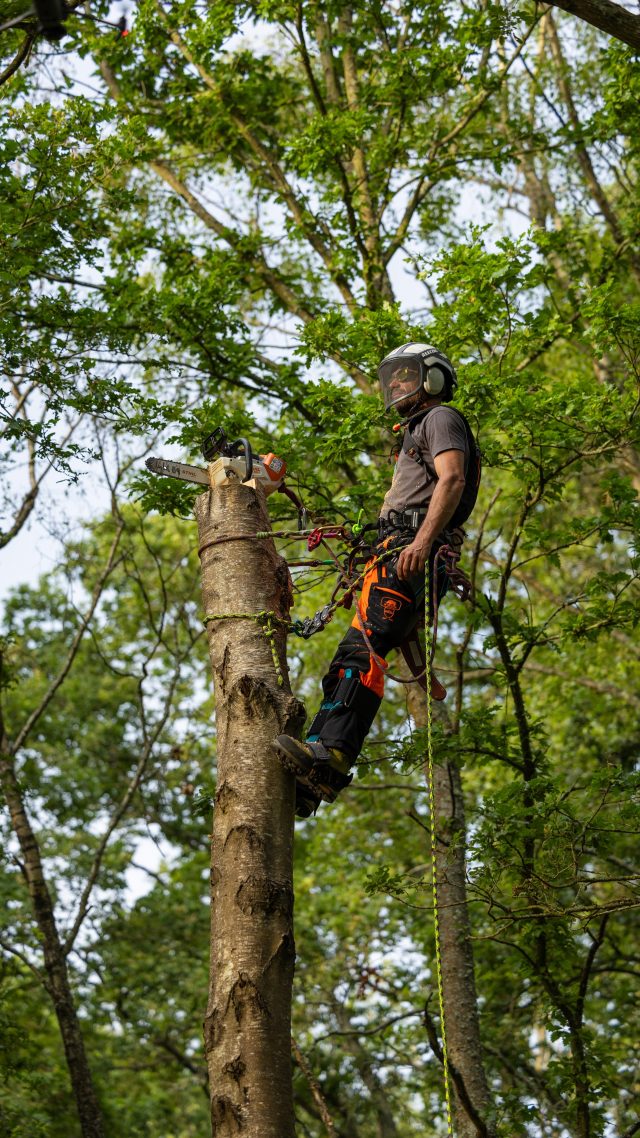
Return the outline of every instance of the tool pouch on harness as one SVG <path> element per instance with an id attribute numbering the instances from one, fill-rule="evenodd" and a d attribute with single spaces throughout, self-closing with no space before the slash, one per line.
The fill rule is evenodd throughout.
<path id="1" fill-rule="evenodd" d="M 469 458 L 465 481 L 465 486 L 459 503 L 453 515 L 447 524 L 452 529 L 462 526 L 469 517 L 475 506 L 481 479 L 481 453 L 470 426 L 464 414 L 456 408 L 448 407 L 461 419 L 464 426 L 469 450 Z M 431 407 L 413 417 L 405 430 L 402 447 L 403 452 L 420 465 L 425 470 L 430 481 L 435 481 L 437 477 L 435 472 L 422 456 L 418 442 L 411 432 L 436 407 Z"/>

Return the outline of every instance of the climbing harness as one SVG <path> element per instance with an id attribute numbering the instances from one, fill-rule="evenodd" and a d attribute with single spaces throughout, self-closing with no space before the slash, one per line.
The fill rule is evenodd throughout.
<path id="1" fill-rule="evenodd" d="M 437 851 L 434 773 L 432 700 L 431 693 L 431 667 L 435 647 L 429 621 L 428 600 L 431 586 L 429 560 L 425 566 L 425 595 L 426 665 L 427 727 L 427 782 L 430 822 L 430 851 L 432 871 L 432 890 L 436 975 L 441 1031 L 443 1072 L 445 1087 L 445 1098 L 448 1138 L 453 1138 L 453 1132 L 449 1066 L 446 1035 L 438 905 L 437 876 Z M 435 630 L 435 612 L 434 608 L 434 632 Z"/>
<path id="2" fill-rule="evenodd" d="M 357 624 L 372 661 L 385 673 L 385 678 L 406 685 L 416 682 L 432 697 L 441 700 L 445 698 L 447 692 L 433 675 L 427 676 L 427 662 L 420 643 L 417 627 L 413 628 L 401 646 L 400 650 L 412 674 L 410 680 L 388 671 L 388 663 L 376 653 L 372 646 L 358 604 L 356 604 L 355 615 Z M 433 614 L 433 630 L 430 636 L 430 649 L 429 670 L 432 665 L 437 643 L 437 629 L 439 602 L 437 581 L 439 563 L 443 566 L 451 589 L 462 601 L 467 600 L 471 594 L 472 586 L 464 571 L 458 566 L 459 552 L 451 543 L 440 545 L 434 556 L 431 603 Z M 302 622 L 295 622 L 291 630 L 296 634 L 307 638 L 326 626 L 336 609 L 345 602 L 343 598 L 318 610 L 315 616 Z M 396 555 L 403 546 L 390 545 L 384 552 L 368 562 L 363 573 L 347 590 L 346 595 L 352 595 L 359 582 L 375 565 Z M 425 583 L 425 608 L 428 609 L 429 587 Z"/>
<path id="3" fill-rule="evenodd" d="M 282 623 L 293 634 L 303 639 L 307 639 L 326 628 L 340 607 L 350 608 L 356 591 L 368 572 L 378 564 L 390 559 L 401 550 L 403 544 L 393 544 L 377 555 L 370 557 L 371 548 L 363 544 L 362 530 L 370 528 L 360 526 L 355 544 L 344 526 L 319 526 L 310 531 L 291 531 L 287 530 L 261 531 L 251 535 L 229 535 L 206 542 L 197 550 L 200 556 L 214 546 L 228 542 L 272 538 L 307 539 L 307 547 L 311 552 L 323 543 L 332 554 L 331 559 L 313 559 L 303 562 L 292 561 L 288 564 L 313 567 L 335 565 L 338 570 L 338 580 L 331 599 L 310 617 Z M 432 606 L 434 614 L 434 625 L 431 640 L 431 665 L 436 648 L 438 619 L 437 571 L 439 563 L 443 565 L 452 591 L 463 600 L 469 599 L 472 584 L 458 565 L 459 551 L 449 542 L 438 548 L 434 561 Z M 410 633 L 400 649 L 412 674 L 410 680 L 387 671 L 388 665 L 373 650 L 363 622 L 358 605 L 356 605 L 356 619 L 371 658 L 385 671 L 386 678 L 404 685 L 417 682 L 426 690 L 426 665 L 417 633 Z M 352 547 L 343 564 L 326 543 L 335 538 L 351 543 Z M 360 573 L 355 576 L 357 560 L 367 556 L 366 564 Z M 444 699 L 445 691 L 440 687 L 442 694 L 434 697 Z"/>

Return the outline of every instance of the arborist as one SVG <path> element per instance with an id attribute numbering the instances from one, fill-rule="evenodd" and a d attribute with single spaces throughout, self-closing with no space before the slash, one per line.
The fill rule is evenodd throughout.
<path id="1" fill-rule="evenodd" d="M 349 772 L 359 754 L 382 700 L 388 652 L 399 648 L 404 651 L 425 615 L 425 567 L 433 584 L 427 604 L 432 622 L 435 607 L 449 587 L 445 563 L 438 558 L 438 551 L 447 545 L 459 551 L 465 533 L 460 529 L 475 505 L 480 474 L 480 453 L 467 419 L 459 410 L 447 406 L 457 387 L 456 370 L 448 357 L 434 346 L 414 342 L 401 345 L 384 358 L 378 369 L 385 409 L 400 413 L 404 432 L 391 486 L 383 501 L 372 558 L 367 564 L 361 595 L 352 624 L 339 646 L 322 682 L 324 697 L 304 742 L 283 734 L 273 742 L 280 761 L 295 774 L 297 782 L 296 813 L 309 817 L 323 800 L 331 803 L 353 778 Z M 441 700 L 447 693 L 433 676 L 430 696 Z"/>

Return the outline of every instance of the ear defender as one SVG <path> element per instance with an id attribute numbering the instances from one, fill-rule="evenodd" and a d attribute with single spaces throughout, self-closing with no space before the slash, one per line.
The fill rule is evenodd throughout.
<path id="1" fill-rule="evenodd" d="M 427 369 L 427 375 L 423 385 L 425 392 L 430 395 L 438 395 L 442 393 L 446 383 L 446 378 L 445 374 L 441 368 L 437 366 L 432 366 Z"/>

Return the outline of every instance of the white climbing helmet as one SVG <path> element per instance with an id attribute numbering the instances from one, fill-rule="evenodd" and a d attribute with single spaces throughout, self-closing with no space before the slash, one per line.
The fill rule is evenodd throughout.
<path id="1" fill-rule="evenodd" d="M 385 410 L 389 410 L 394 406 L 424 391 L 428 395 L 436 396 L 445 401 L 451 400 L 457 386 L 457 377 L 455 369 L 448 357 L 434 346 L 422 343 L 409 342 L 395 349 L 384 358 L 378 369 L 378 375 L 381 385 Z"/>

